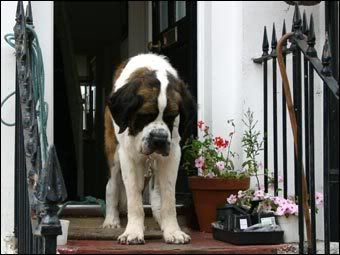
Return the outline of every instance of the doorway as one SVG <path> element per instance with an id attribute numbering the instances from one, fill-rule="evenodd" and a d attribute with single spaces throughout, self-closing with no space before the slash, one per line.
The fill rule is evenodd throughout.
<path id="1" fill-rule="evenodd" d="M 54 131 L 55 143 L 69 196 L 68 200 L 78 200 L 90 195 L 98 198 L 105 199 L 105 189 L 109 171 L 106 162 L 104 151 L 104 138 L 103 131 L 105 99 L 110 94 L 112 87 L 112 79 L 115 68 L 124 60 L 139 53 L 148 53 L 148 42 L 160 40 L 160 36 L 164 37 L 164 33 L 177 28 L 179 40 L 167 45 L 162 41 L 162 48 L 157 52 L 168 56 L 170 61 L 178 70 L 183 80 L 189 84 L 192 93 L 196 98 L 196 3 L 181 1 L 170 2 L 166 1 L 155 2 L 147 1 L 114 1 L 108 2 L 55 2 L 54 12 L 55 16 L 54 41 L 55 56 L 54 95 Z M 180 170 L 177 184 L 178 194 L 188 193 L 185 171 Z M 158 30 L 160 18 L 168 23 L 162 31 Z M 160 3 L 167 8 L 167 17 L 163 17 L 166 12 L 160 12 Z M 183 33 L 182 27 L 188 29 Z"/>

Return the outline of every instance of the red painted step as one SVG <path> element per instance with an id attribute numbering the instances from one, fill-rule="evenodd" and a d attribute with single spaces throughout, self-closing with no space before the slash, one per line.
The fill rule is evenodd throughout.
<path id="1" fill-rule="evenodd" d="M 64 246 L 58 246 L 58 252 L 61 254 L 132 254 L 136 253 L 143 254 L 191 254 L 195 253 L 216 254 L 275 254 L 279 250 L 287 250 L 288 246 L 287 244 L 275 245 L 255 245 L 239 246 L 226 243 L 219 241 L 213 239 L 212 234 L 199 232 L 191 232 L 191 237 L 192 239 L 190 244 L 182 245 L 173 245 L 164 243 L 164 241 L 160 239 L 156 240 L 146 240 L 146 245 L 122 245 L 117 243 L 117 241 L 82 240 L 71 240 Z"/>

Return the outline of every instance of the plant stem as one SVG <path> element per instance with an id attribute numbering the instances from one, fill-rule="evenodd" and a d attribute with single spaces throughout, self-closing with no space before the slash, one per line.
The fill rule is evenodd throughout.
<path id="1" fill-rule="evenodd" d="M 227 165 L 229 161 L 229 159 L 230 150 L 231 146 L 233 137 L 235 133 L 235 127 L 233 124 L 233 134 L 231 136 L 229 145 L 227 155 Z"/>
<path id="2" fill-rule="evenodd" d="M 258 184 L 258 188 L 260 191 L 260 184 L 257 173 L 257 169 L 255 172 L 255 176 Z"/>

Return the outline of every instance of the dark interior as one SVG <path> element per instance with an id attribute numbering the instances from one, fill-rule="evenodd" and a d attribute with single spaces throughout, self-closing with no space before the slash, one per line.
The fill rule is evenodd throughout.
<path id="1" fill-rule="evenodd" d="M 161 2 L 153 2 L 151 14 L 146 1 L 138 2 L 126 2 L 122 1 L 106 2 L 92 2 L 56 2 L 54 11 L 55 23 L 54 46 L 55 50 L 54 101 L 54 141 L 60 161 L 70 200 L 78 200 L 90 195 L 100 199 L 105 199 L 105 190 L 108 174 L 108 169 L 104 153 L 103 116 L 106 98 L 112 90 L 112 80 L 114 69 L 129 56 L 148 51 L 146 47 L 147 43 L 151 38 L 147 38 L 146 33 L 149 23 L 147 18 L 152 17 L 152 38 L 154 44 L 160 41 L 161 47 L 156 52 L 167 56 L 185 83 L 187 83 L 192 94 L 196 98 L 197 93 L 196 68 L 197 63 L 196 58 L 196 2 Z M 190 199 L 190 193 L 188 187 L 187 174 L 180 166 L 176 186 L 176 198 L 179 203 L 187 204 Z M 194 116 L 187 133 L 182 138 L 182 145 L 186 137 L 196 133 L 196 116 Z M 160 28 L 160 20 L 166 21 L 166 26 Z M 149 201 L 146 194 L 143 201 Z"/>
<path id="2" fill-rule="evenodd" d="M 55 142 L 70 200 L 77 200 L 88 195 L 104 199 L 108 171 L 103 150 L 103 114 L 105 98 L 111 91 L 112 78 L 115 66 L 122 61 L 121 46 L 122 42 L 127 36 L 127 19 L 128 11 L 127 2 L 120 1 L 102 2 L 95 2 L 56 2 L 55 6 L 54 63 L 55 68 L 54 83 L 54 132 Z M 80 84 L 82 88 L 78 89 Z"/>

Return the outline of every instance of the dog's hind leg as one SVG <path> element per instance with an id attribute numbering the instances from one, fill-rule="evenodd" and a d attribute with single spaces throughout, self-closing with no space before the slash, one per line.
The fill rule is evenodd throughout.
<path id="1" fill-rule="evenodd" d="M 127 213 L 127 199 L 126 192 L 123 180 L 122 179 L 122 174 L 120 170 L 118 177 L 119 193 L 119 211 L 123 213 Z"/>
<path id="2" fill-rule="evenodd" d="M 118 177 L 120 176 L 120 167 L 119 156 L 117 151 L 119 146 L 116 138 L 112 121 L 112 117 L 108 107 L 105 107 L 105 120 L 104 124 L 105 128 L 105 150 L 106 156 L 110 170 L 110 177 L 107 184 L 106 189 L 106 215 L 105 220 L 102 226 L 105 228 L 120 228 L 120 221 L 119 216 L 118 205 L 120 189 L 119 181 Z"/>
<path id="3" fill-rule="evenodd" d="M 120 192 L 119 178 L 120 172 L 119 161 L 117 165 L 116 161 L 115 163 L 111 168 L 111 177 L 108 182 L 106 188 L 106 216 L 103 225 L 104 228 L 120 228 L 120 222 L 118 206 Z"/>

